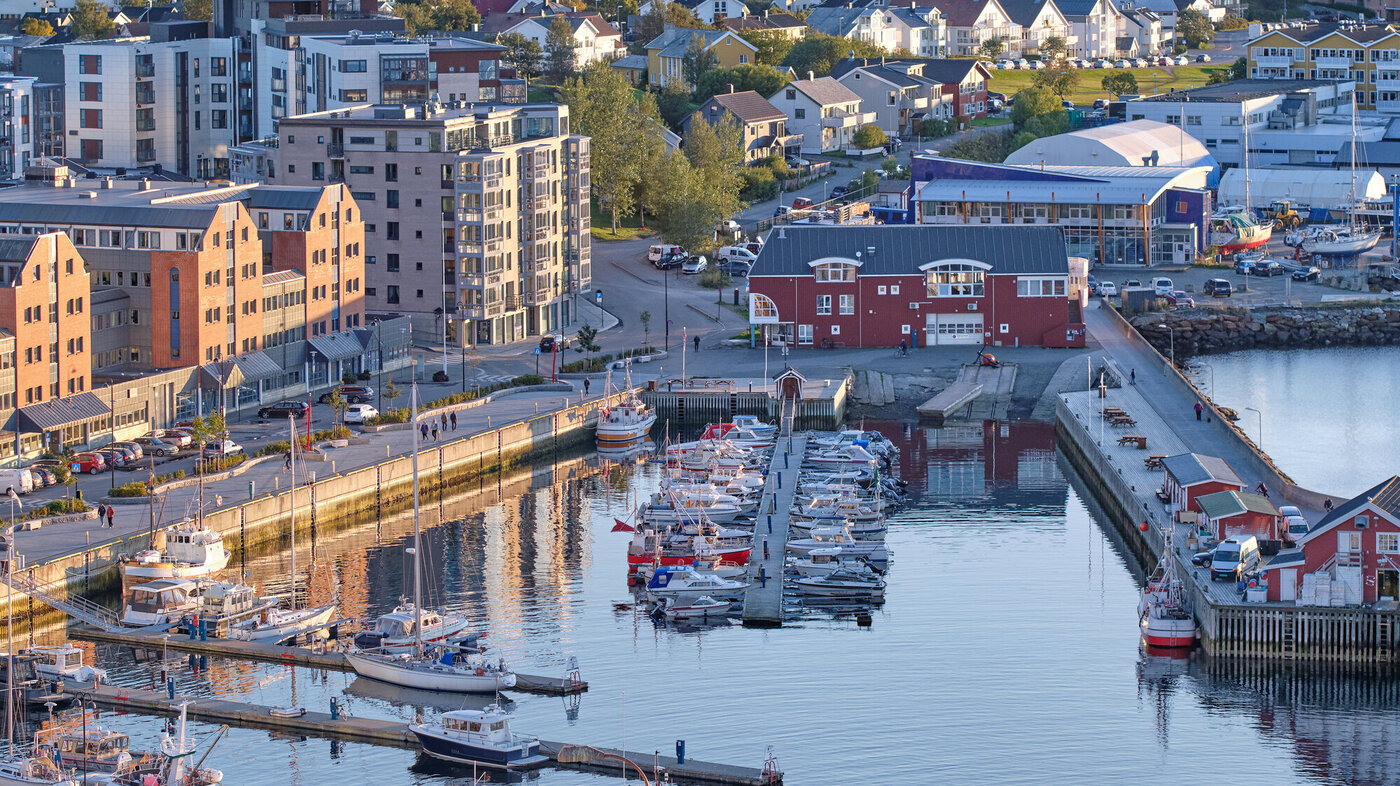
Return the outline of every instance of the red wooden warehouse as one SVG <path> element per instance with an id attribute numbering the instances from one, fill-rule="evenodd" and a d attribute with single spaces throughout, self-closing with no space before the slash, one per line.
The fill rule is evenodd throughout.
<path id="1" fill-rule="evenodd" d="M 1394 476 L 1352 499 L 1338 505 L 1298 540 L 1298 548 L 1281 552 L 1267 564 L 1269 600 L 1298 601 L 1305 574 L 1323 574 L 1334 583 L 1330 603 L 1336 605 L 1400 601 L 1400 477 Z"/>
<path id="2" fill-rule="evenodd" d="M 1173 514 L 1189 511 L 1199 513 L 1201 508 L 1197 501 L 1199 497 L 1224 491 L 1237 491 L 1243 489 L 1243 483 L 1224 460 L 1216 457 L 1188 453 L 1169 457 L 1163 460 L 1164 482 L 1163 489 L 1169 499 Z"/>

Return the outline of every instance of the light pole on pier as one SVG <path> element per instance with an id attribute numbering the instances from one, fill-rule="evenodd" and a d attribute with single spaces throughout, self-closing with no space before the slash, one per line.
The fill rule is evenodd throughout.
<path id="1" fill-rule="evenodd" d="M 1257 409 L 1253 407 L 1245 407 L 1246 410 L 1254 412 L 1257 416 L 1258 426 L 1258 437 L 1256 445 L 1261 452 L 1263 452 L 1262 439 L 1262 413 Z"/>
<path id="2" fill-rule="evenodd" d="M 1174 328 L 1166 323 L 1160 323 L 1157 327 L 1169 330 L 1170 337 L 1170 356 L 1172 367 L 1175 368 L 1174 349 Z"/>

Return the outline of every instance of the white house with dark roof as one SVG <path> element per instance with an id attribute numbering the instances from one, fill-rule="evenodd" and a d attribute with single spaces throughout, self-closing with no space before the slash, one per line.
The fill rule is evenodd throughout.
<path id="1" fill-rule="evenodd" d="M 1123 34 L 1124 24 L 1123 15 L 1113 0 L 1057 0 L 1059 9 L 1070 23 L 1075 42 L 1071 50 L 1073 56 L 1080 58 L 1112 57 L 1118 53 L 1118 39 Z"/>
<path id="2" fill-rule="evenodd" d="M 707 24 L 715 25 L 727 18 L 748 16 L 750 12 L 742 0 L 669 0 L 669 2 L 677 2 L 687 8 L 701 21 Z M 653 3 L 649 1 L 641 5 L 638 12 L 639 16 L 645 16 Z"/>
<path id="3" fill-rule="evenodd" d="M 944 15 L 948 30 L 949 54 L 953 56 L 976 56 L 983 42 L 990 39 L 998 39 L 1004 43 L 1004 55 L 1010 57 L 1020 57 L 1022 53 L 1022 30 L 998 0 L 939 0 L 935 4 Z"/>
<path id="4" fill-rule="evenodd" d="M 863 125 L 875 122 L 875 113 L 861 111 L 862 98 L 830 76 L 818 78 L 793 81 L 770 96 L 769 102 L 788 117 L 787 130 L 802 135 L 801 153 L 806 154 L 822 154 L 851 148 L 854 134 Z"/>
<path id="5" fill-rule="evenodd" d="M 593 62 L 607 62 L 626 55 L 627 49 L 620 32 L 596 13 L 571 12 L 562 14 L 531 16 L 504 30 L 502 34 L 517 33 L 537 43 L 543 48 L 546 44 L 549 28 L 557 16 L 562 16 L 572 29 L 575 48 L 575 67 L 581 69 Z"/>
<path id="6" fill-rule="evenodd" d="M 1011 18 L 1022 29 L 1021 50 L 1024 54 L 1038 52 L 1045 42 L 1052 38 L 1060 38 L 1065 42 L 1068 52 L 1074 52 L 1075 38 L 1071 24 L 1056 4 L 1055 0 L 1000 0 L 1003 8 Z"/>

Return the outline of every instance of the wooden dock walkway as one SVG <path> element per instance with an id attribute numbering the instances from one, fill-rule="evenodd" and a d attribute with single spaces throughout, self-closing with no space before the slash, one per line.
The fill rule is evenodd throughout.
<path id="1" fill-rule="evenodd" d="M 187 634 L 165 634 L 137 631 L 110 632 L 88 626 L 79 626 L 71 629 L 68 634 L 74 638 L 104 643 L 125 645 L 156 651 L 166 648 L 180 652 L 302 666 L 348 672 L 353 670 L 345 656 L 339 651 L 222 639 L 192 640 Z M 515 691 L 548 695 L 566 695 L 588 691 L 588 683 L 580 680 L 572 681 L 567 678 L 517 673 Z"/>
<path id="2" fill-rule="evenodd" d="M 774 449 L 767 478 L 764 496 L 770 504 L 761 509 L 755 524 L 755 543 L 750 555 L 749 568 L 750 586 L 746 592 L 742 616 L 743 625 L 755 627 L 779 627 L 782 623 L 784 557 L 789 531 L 789 513 L 795 494 L 798 476 L 805 452 L 806 436 L 793 435 L 789 437 L 780 437 Z M 764 580 L 759 580 L 761 569 Z"/>
<path id="3" fill-rule="evenodd" d="M 74 693 L 81 700 L 131 713 L 171 716 L 177 715 L 179 703 L 188 703 L 188 718 L 244 728 L 259 728 L 299 735 L 307 735 L 416 750 L 420 747 L 406 724 L 400 721 L 342 716 L 333 719 L 329 713 L 309 711 L 298 717 L 278 717 L 270 715 L 270 707 L 215 698 L 177 695 L 173 701 L 167 693 L 114 686 L 101 685 Z M 781 774 L 775 779 L 768 778 L 761 769 L 687 759 L 686 764 L 678 764 L 674 758 L 650 753 L 620 750 L 541 740 L 539 749 L 557 766 L 618 775 L 623 774 L 621 761 L 609 757 L 624 756 L 644 769 L 663 770 L 678 781 L 753 786 L 781 783 Z M 580 747 L 596 753 L 591 756 L 579 756 Z"/>

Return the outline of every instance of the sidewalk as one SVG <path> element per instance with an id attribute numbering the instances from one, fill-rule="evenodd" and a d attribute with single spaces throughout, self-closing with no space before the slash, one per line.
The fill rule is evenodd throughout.
<path id="1" fill-rule="evenodd" d="M 32 565 L 86 546 L 90 537 L 92 544 L 108 543 L 148 531 L 150 513 L 148 504 L 117 504 L 113 529 L 100 528 L 96 520 L 56 524 L 16 533 L 17 548 Z M 521 394 L 495 400 L 476 408 L 458 412 L 458 429 L 444 433 L 439 419 L 439 445 L 556 409 L 567 399 L 577 402 L 580 393 L 543 392 Z M 370 440 L 368 444 L 325 450 L 325 460 L 298 462 L 298 486 L 310 480 L 313 474 L 319 477 L 377 463 L 393 455 L 406 455 L 411 451 L 412 433 L 408 429 L 355 435 Z M 291 478 L 280 457 L 266 460 L 233 477 L 204 483 L 205 512 L 289 487 Z M 172 524 L 195 514 L 200 494 L 197 483 L 156 496 L 155 506 L 158 524 Z M 95 505 L 108 491 L 113 481 L 108 474 L 79 476 L 78 487 L 90 505 Z M 287 439 L 285 424 L 259 426 L 266 436 L 245 446 L 250 454 L 269 442 Z M 61 485 L 22 498 L 26 509 L 63 497 L 65 490 Z M 117 472 L 116 485 L 145 479 L 146 470 Z M 192 478 L 191 459 L 156 467 L 158 475 L 183 466 Z M 426 443 L 420 443 L 420 448 L 434 446 L 431 433 Z M 408 404 L 406 396 L 397 403 Z"/>

